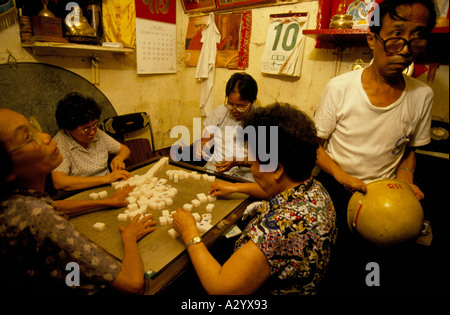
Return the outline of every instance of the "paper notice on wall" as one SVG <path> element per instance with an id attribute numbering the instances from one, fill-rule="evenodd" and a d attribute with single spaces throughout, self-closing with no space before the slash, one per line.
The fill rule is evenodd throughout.
<path id="1" fill-rule="evenodd" d="M 307 24 L 307 15 L 303 13 L 288 16 L 284 15 L 278 16 L 277 15 L 271 16 L 270 23 L 267 35 L 265 49 L 261 62 L 261 72 L 269 74 L 300 77 L 302 65 L 305 42 L 305 38 L 303 34 L 303 30 Z"/>
<path id="2" fill-rule="evenodd" d="M 136 50 L 137 64 L 137 73 L 140 74 L 165 73 L 176 73 L 176 24 L 167 23 L 140 18 L 136 18 L 136 38 L 137 46 Z"/>

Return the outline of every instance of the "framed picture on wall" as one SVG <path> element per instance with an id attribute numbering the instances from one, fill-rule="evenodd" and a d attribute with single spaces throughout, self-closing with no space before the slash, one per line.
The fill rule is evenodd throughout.
<path id="1" fill-rule="evenodd" d="M 221 8 L 236 7 L 246 6 L 255 5 L 255 6 L 268 3 L 275 2 L 277 1 L 275 0 L 215 0 L 216 2 L 217 8 Z"/>
<path id="2" fill-rule="evenodd" d="M 215 15 L 215 24 L 221 36 L 221 41 L 217 45 L 217 49 L 215 67 L 244 70 L 248 68 L 249 60 L 249 46 L 251 34 L 252 18 L 252 10 L 218 14 Z M 197 66 L 203 43 L 201 42 L 202 32 L 208 21 L 208 15 L 190 16 L 186 34 L 185 51 L 185 62 L 186 66 Z"/>
<path id="3" fill-rule="evenodd" d="M 210 11 L 214 9 L 216 9 L 216 5 L 215 0 L 181 0 L 183 6 L 186 13 L 206 11 Z"/>

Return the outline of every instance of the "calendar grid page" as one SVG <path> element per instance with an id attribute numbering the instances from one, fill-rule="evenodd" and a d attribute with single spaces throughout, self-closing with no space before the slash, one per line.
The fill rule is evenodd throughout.
<path id="1" fill-rule="evenodd" d="M 176 64 L 176 25 L 147 19 L 136 18 L 136 37 L 137 73 L 140 74 L 170 73 L 176 73 L 177 69 Z"/>

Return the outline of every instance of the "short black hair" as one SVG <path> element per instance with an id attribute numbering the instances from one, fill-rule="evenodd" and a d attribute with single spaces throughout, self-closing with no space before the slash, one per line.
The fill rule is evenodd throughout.
<path id="1" fill-rule="evenodd" d="M 266 136 L 269 132 L 269 126 L 278 126 L 278 158 L 278 162 L 283 165 L 287 175 L 293 180 L 300 181 L 308 179 L 311 175 L 316 162 L 317 152 L 319 145 L 315 126 L 312 120 L 302 111 L 286 103 L 277 103 L 264 107 L 258 107 L 243 119 L 243 127 L 254 126 L 256 130 L 256 142 L 253 148 L 257 148 L 259 141 L 260 133 L 259 126 L 263 126 L 267 128 Z M 269 142 L 271 137 L 265 137 L 266 148 L 270 147 Z M 254 153 L 259 162 L 258 149 Z"/>
<path id="2" fill-rule="evenodd" d="M 76 92 L 71 92 L 58 102 L 57 108 L 55 114 L 57 124 L 60 129 L 74 130 L 79 126 L 86 124 L 93 120 L 99 119 L 101 114 L 102 109 L 92 98 L 83 96 Z"/>
<path id="3" fill-rule="evenodd" d="M 11 158 L 6 148 L 6 147 L 5 143 L 1 142 L 0 143 L 0 162 L 2 166 L 0 169 L 0 200 L 3 200 L 4 198 L 8 193 L 11 189 L 11 184 L 7 182 L 7 177 L 12 173 L 13 169 L 13 163 Z"/>
<path id="4" fill-rule="evenodd" d="M 428 29 L 430 33 L 436 24 L 437 14 L 435 5 L 433 0 L 385 0 L 379 4 L 377 9 L 372 12 L 377 12 L 378 9 L 379 18 L 380 24 L 371 22 L 370 29 L 371 32 L 379 35 L 382 27 L 382 22 L 387 13 L 390 17 L 395 20 L 404 20 L 404 17 L 400 16 L 397 11 L 397 8 L 402 5 L 406 5 L 421 4 L 427 8 L 429 13 Z"/>
<path id="5" fill-rule="evenodd" d="M 248 74 L 243 72 L 235 73 L 231 76 L 226 85 L 226 97 L 228 97 L 230 93 L 237 89 L 242 99 L 249 101 L 252 103 L 256 100 L 258 91 L 258 87 L 256 82 L 254 78 Z"/>

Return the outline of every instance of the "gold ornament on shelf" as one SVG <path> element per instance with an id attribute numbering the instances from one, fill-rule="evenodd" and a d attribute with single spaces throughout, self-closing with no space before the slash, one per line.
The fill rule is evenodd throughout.
<path id="1" fill-rule="evenodd" d="M 332 22 L 331 22 L 329 27 L 332 29 L 351 29 L 353 25 L 353 17 L 352 15 L 344 14 L 337 14 L 332 17 Z"/>
<path id="2" fill-rule="evenodd" d="M 68 32 L 68 34 L 78 36 L 95 36 L 96 34 L 95 29 L 92 28 L 88 21 L 84 16 L 80 6 L 76 5 L 71 7 L 71 12 L 65 17 L 64 22 Z"/>
<path id="3" fill-rule="evenodd" d="M 54 18 L 55 16 L 47 7 L 49 0 L 41 0 L 41 1 L 44 6 L 44 7 L 38 14 L 38 16 L 52 17 Z"/>

